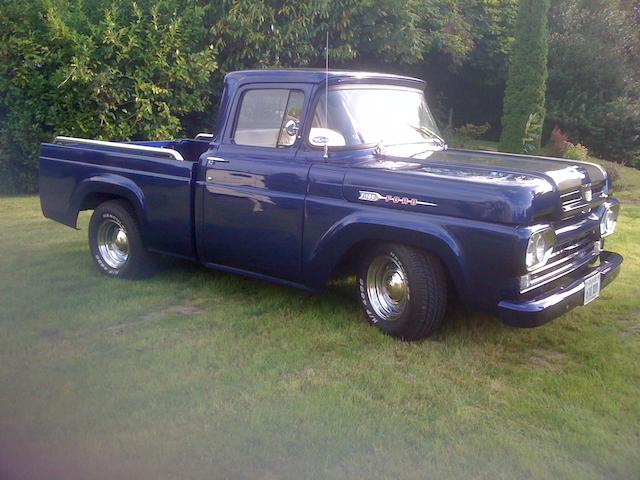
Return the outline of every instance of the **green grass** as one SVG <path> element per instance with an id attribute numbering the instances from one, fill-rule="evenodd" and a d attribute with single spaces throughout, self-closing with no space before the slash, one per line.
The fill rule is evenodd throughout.
<path id="1" fill-rule="evenodd" d="M 447 139 L 451 148 L 456 148 L 474 150 L 498 151 L 499 142 L 495 141 L 465 137 L 455 133 L 447 135 Z"/>
<path id="2" fill-rule="evenodd" d="M 86 243 L 87 213 L 80 218 L 81 233 L 42 218 L 36 197 L 0 197 L 0 478 L 241 478 L 252 479 L 363 478 L 595 479 L 606 478 L 637 478 L 640 474 L 640 281 L 640 172 L 618 166 L 620 195 L 624 202 L 618 233 L 606 243 L 627 257 L 620 278 L 595 302 L 538 329 L 518 330 L 504 326 L 496 319 L 453 309 L 444 329 L 432 340 L 410 344 L 384 337 L 362 320 L 349 282 L 333 283 L 325 295 L 313 295 L 169 260 L 153 278 L 136 282 L 106 279 L 93 267 Z"/>

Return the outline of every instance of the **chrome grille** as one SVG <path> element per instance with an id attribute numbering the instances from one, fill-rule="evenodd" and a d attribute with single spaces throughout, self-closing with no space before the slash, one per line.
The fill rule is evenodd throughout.
<path id="1" fill-rule="evenodd" d="M 601 201 L 607 195 L 604 191 L 604 183 L 598 185 L 592 186 L 592 201 L 588 202 L 583 199 L 582 192 L 580 188 L 560 194 L 560 198 L 562 203 L 562 211 L 563 217 L 568 217 L 584 213 L 589 212 L 594 203 Z"/>
<path id="2" fill-rule="evenodd" d="M 558 244 L 554 249 L 547 263 L 542 267 L 529 273 L 528 278 L 528 285 L 522 285 L 521 292 L 522 293 L 532 290 L 555 280 L 567 274 L 572 272 L 594 260 L 599 253 L 599 245 L 600 239 L 596 240 L 589 234 L 578 239 Z"/>

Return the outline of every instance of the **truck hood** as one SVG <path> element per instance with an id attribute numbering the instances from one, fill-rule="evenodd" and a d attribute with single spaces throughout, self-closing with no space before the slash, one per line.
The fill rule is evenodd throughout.
<path id="1" fill-rule="evenodd" d="M 560 218 L 563 214 L 562 198 L 590 187 L 606 195 L 606 174 L 602 168 L 593 164 L 551 158 L 464 150 L 446 150 L 433 153 L 422 159 L 412 158 L 408 155 L 371 154 L 347 171 L 344 183 L 344 193 L 348 200 L 373 203 L 389 208 L 417 211 L 511 224 L 526 224 L 548 214 Z"/>

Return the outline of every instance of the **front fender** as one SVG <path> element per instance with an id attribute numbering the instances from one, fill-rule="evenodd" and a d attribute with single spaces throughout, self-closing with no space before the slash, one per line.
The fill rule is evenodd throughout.
<path id="1" fill-rule="evenodd" d="M 406 216 L 397 211 L 394 217 L 362 212 L 356 212 L 332 226 L 316 243 L 306 256 L 305 263 L 305 274 L 307 282 L 315 288 L 321 288 L 326 282 L 337 265 L 347 252 L 359 243 L 371 241 L 401 243 L 432 252 L 440 258 L 451 277 L 457 290 L 464 293 L 467 287 L 464 272 L 460 265 L 464 265 L 463 251 L 448 231 L 439 224 L 421 221 L 420 218 Z"/>
<path id="2" fill-rule="evenodd" d="M 88 196 L 94 194 L 103 194 L 111 196 L 120 197 L 128 200 L 133 207 L 138 219 L 142 226 L 141 231 L 145 231 L 146 218 L 145 199 L 142 191 L 136 183 L 127 178 L 116 174 L 106 173 L 89 177 L 83 180 L 79 183 L 72 196 L 70 203 L 69 218 L 73 218 L 74 227 L 75 226 L 79 212 Z"/>

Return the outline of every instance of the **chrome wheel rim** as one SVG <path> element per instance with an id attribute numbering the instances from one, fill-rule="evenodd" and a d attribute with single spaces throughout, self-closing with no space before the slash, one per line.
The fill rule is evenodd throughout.
<path id="1" fill-rule="evenodd" d="M 393 257 L 388 255 L 375 258 L 369 266 L 366 279 L 368 299 L 376 315 L 386 321 L 395 321 L 404 313 L 409 299 L 409 288 L 407 276 L 405 271 L 401 264 Z"/>
<path id="2" fill-rule="evenodd" d="M 126 262 L 129 255 L 129 244 L 126 230 L 120 222 L 114 219 L 106 219 L 98 226 L 97 239 L 98 249 L 102 258 L 107 265 L 114 269 L 120 269 Z"/>

